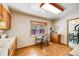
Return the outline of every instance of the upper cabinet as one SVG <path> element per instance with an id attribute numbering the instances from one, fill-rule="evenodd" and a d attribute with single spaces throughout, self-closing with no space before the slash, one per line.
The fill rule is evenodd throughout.
<path id="1" fill-rule="evenodd" d="M 1 29 L 5 30 L 10 29 L 11 25 L 11 16 L 7 9 L 2 5 L 0 3 L 0 29 Z"/>
<path id="2" fill-rule="evenodd" d="M 2 6 L 0 4 L 0 20 L 1 18 L 1 8 Z"/>

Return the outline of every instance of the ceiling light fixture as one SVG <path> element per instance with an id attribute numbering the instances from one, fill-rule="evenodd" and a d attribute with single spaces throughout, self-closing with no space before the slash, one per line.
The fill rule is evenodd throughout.
<path id="1" fill-rule="evenodd" d="M 64 9 L 64 8 L 59 5 L 55 3 L 43 3 L 39 6 L 42 8 L 54 13 L 57 14 L 65 10 Z"/>

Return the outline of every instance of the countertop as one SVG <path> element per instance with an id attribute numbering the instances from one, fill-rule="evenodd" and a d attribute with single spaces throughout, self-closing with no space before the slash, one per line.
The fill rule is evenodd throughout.
<path id="1" fill-rule="evenodd" d="M 77 45 L 70 53 L 69 51 L 69 55 L 75 56 L 79 56 L 79 45 Z"/>
<path id="2" fill-rule="evenodd" d="M 0 39 L 0 56 L 8 56 L 8 50 L 13 41 L 17 38 L 15 37 L 10 37 L 8 38 Z"/>

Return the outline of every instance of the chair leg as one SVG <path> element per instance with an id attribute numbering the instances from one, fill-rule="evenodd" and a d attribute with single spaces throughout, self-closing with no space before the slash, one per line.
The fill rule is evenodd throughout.
<path id="1" fill-rule="evenodd" d="M 42 50 L 42 45 L 40 41 L 40 47 Z"/>
<path id="2" fill-rule="evenodd" d="M 50 44 L 49 40 L 48 42 L 47 40 L 47 46 L 51 45 Z"/>

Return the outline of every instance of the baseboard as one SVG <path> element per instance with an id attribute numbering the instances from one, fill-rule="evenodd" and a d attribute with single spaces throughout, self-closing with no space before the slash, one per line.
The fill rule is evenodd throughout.
<path id="1" fill-rule="evenodd" d="M 68 46 L 67 44 L 61 43 L 59 43 L 63 45 Z"/>
<path id="2" fill-rule="evenodd" d="M 18 48 L 15 50 L 26 48 L 31 46 L 35 46 L 37 44 L 32 44 L 34 45 L 25 46 L 25 47 Z"/>
<path id="3" fill-rule="evenodd" d="M 21 49 L 29 47 L 37 45 L 35 44 L 27 46 L 24 47 L 18 48 L 17 47 L 17 51 L 19 49 Z M 61 44 L 67 46 L 69 45 L 62 43 L 58 43 L 56 44 Z M 52 43 L 53 43 L 53 42 L 52 41 Z M 55 43 L 55 42 L 54 41 L 54 43 Z"/>

